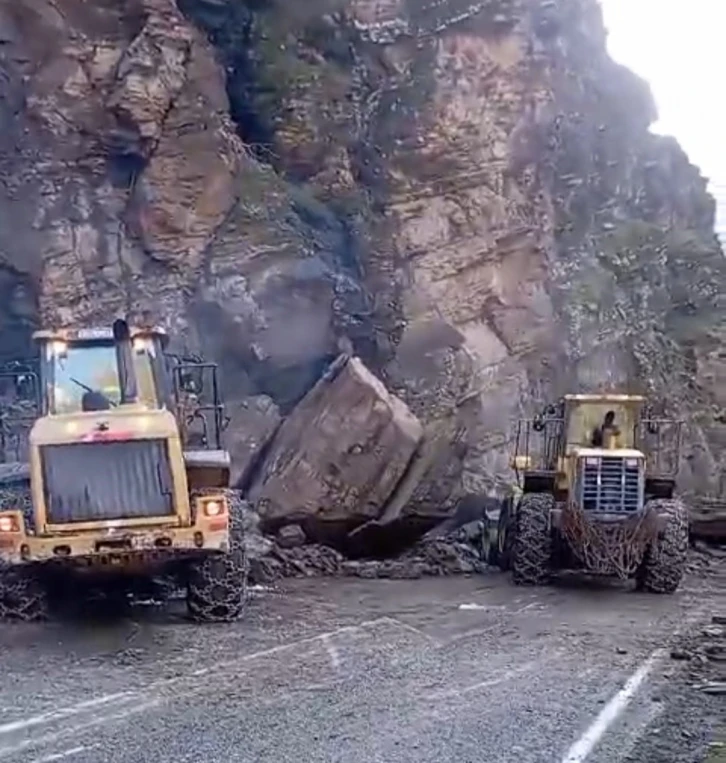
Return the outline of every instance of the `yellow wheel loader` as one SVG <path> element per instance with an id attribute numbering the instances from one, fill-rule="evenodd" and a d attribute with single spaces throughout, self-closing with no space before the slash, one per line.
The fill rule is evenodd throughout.
<path id="1" fill-rule="evenodd" d="M 635 395 L 604 394 L 600 395 L 568 395 L 556 405 L 551 405 L 535 418 L 519 422 L 512 465 L 517 475 L 517 487 L 504 499 L 497 517 L 488 518 L 484 533 L 486 561 L 511 571 L 515 585 L 544 585 L 557 570 L 581 570 L 589 574 L 635 579 L 638 589 L 658 593 L 673 593 L 678 587 L 685 571 L 689 538 L 689 512 L 676 493 L 676 478 L 680 461 L 682 422 L 655 416 L 643 397 Z"/>
<path id="2" fill-rule="evenodd" d="M 34 336 L 40 356 L 32 367 L 18 365 L 0 375 L 0 394 L 5 400 L 0 426 L 3 461 L 0 465 L 0 616 L 28 620 L 44 617 L 48 606 L 48 583 L 63 574 L 152 576 L 159 573 L 180 576 L 186 586 L 189 613 L 198 621 L 230 621 L 243 614 L 247 578 L 241 502 L 229 488 L 230 459 L 220 442 L 225 423 L 214 364 L 167 355 L 167 335 L 157 328 L 132 328 L 122 319 L 111 328 L 41 331 Z M 23 443 L 23 419 L 29 431 L 26 447 L 12 449 L 11 444 Z M 8 404 L 13 390 L 20 393 L 21 403 Z M 203 397 L 204 386 L 211 387 L 211 400 Z"/>

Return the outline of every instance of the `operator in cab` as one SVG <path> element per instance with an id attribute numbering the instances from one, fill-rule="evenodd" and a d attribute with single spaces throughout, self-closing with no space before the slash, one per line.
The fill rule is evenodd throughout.
<path id="1" fill-rule="evenodd" d="M 596 428 L 593 432 L 591 443 L 593 447 L 613 449 L 619 447 L 621 431 L 615 422 L 615 412 L 611 410 L 606 413 L 601 426 Z"/>
<path id="2" fill-rule="evenodd" d="M 92 389 L 85 391 L 81 400 L 81 407 L 83 412 L 98 411 L 103 411 L 108 410 L 112 407 L 111 402 L 103 393 Z"/>

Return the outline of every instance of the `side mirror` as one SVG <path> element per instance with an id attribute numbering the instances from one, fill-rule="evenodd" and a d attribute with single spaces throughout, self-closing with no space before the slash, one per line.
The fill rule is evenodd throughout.
<path id="1" fill-rule="evenodd" d="M 25 401 L 35 401 L 36 397 L 36 391 L 33 377 L 29 375 L 21 375 L 16 378 L 15 383 L 15 391 L 18 399 Z"/>
<path id="2" fill-rule="evenodd" d="M 118 343 L 121 342 L 130 341 L 130 330 L 127 321 L 123 319 L 116 319 L 113 324 L 113 335 L 114 341 Z"/>

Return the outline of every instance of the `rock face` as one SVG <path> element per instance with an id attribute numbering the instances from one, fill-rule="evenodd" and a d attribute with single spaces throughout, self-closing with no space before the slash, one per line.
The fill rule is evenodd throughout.
<path id="1" fill-rule="evenodd" d="M 230 453 L 232 464 L 230 483 L 233 487 L 246 491 L 264 457 L 267 447 L 280 426 L 281 418 L 278 408 L 270 398 L 262 394 L 237 401 L 226 401 L 226 411 L 230 420 L 228 425 L 224 445 Z"/>
<path id="2" fill-rule="evenodd" d="M 277 524 L 298 522 L 304 525 L 308 537 L 325 536 L 325 526 L 331 527 L 331 534 L 339 534 L 341 527 L 352 529 L 364 521 L 378 518 L 405 471 L 422 437 L 422 426 L 402 402 L 388 393 L 382 383 L 356 358 L 341 356 L 282 424 L 260 471 L 249 491 L 250 498 L 256 502 L 263 524 L 273 528 Z"/>
<path id="3" fill-rule="evenodd" d="M 353 351 L 408 407 L 428 435 L 403 483 L 369 486 L 374 474 L 344 476 L 352 491 L 364 489 L 356 509 L 358 519 L 375 519 L 395 486 L 389 517 L 440 518 L 467 494 L 497 491 L 508 479 L 512 420 L 564 392 L 620 386 L 649 392 L 689 423 L 682 485 L 707 492 L 718 482 L 726 433 L 718 418 L 726 406 L 726 363 L 722 356 L 726 265 L 713 233 L 714 207 L 701 177 L 674 141 L 647 132 L 656 114 L 646 85 L 609 59 L 597 0 L 185 0 L 64 0 L 62 13 L 52 0 L 0 0 L 0 222 L 0 321 L 5 355 L 23 348 L 36 321 L 95 323 L 126 313 L 167 323 L 181 347 L 219 359 L 233 400 L 269 398 L 284 416 L 306 395 L 343 346 Z M 306 461 L 285 464 L 283 443 L 303 439 L 303 424 L 328 432 L 304 402 L 277 432 L 275 469 L 258 482 L 258 492 L 281 497 L 278 474 L 288 474 L 306 517 L 320 498 L 324 514 L 336 516 L 323 482 L 343 475 L 314 474 L 307 492 L 300 492 Z M 404 450 L 393 461 L 398 478 L 421 437 L 405 427 Z M 336 414 L 330 437 L 346 441 L 345 417 Z M 346 385 L 367 386 L 348 363 Z M 368 432 L 380 438 L 389 406 Z M 323 464 L 319 448 L 305 457 Z"/>

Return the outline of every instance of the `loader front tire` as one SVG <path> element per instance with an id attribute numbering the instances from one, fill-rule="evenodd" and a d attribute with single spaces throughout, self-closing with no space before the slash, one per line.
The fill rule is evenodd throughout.
<path id="1" fill-rule="evenodd" d="M 553 542 L 551 532 L 551 514 L 555 504 L 552 495 L 545 493 L 529 493 L 522 497 L 513 524 L 514 535 L 512 544 L 511 565 L 513 581 L 517 585 L 542 585 L 548 582 L 550 577 Z"/>
<path id="2" fill-rule="evenodd" d="M 242 618 L 246 606 L 248 569 L 244 542 L 243 503 L 237 491 L 227 490 L 229 510 L 229 551 L 209 555 L 189 563 L 187 574 L 187 607 L 191 618 L 198 622 L 232 622 Z"/>
<path id="3" fill-rule="evenodd" d="M 648 501 L 647 510 L 665 517 L 667 524 L 661 535 L 653 541 L 646 551 L 640 567 L 636 575 L 637 589 L 651 593 L 672 594 L 677 590 L 686 571 L 689 540 L 689 513 L 687 508 L 679 499 L 659 499 Z"/>

